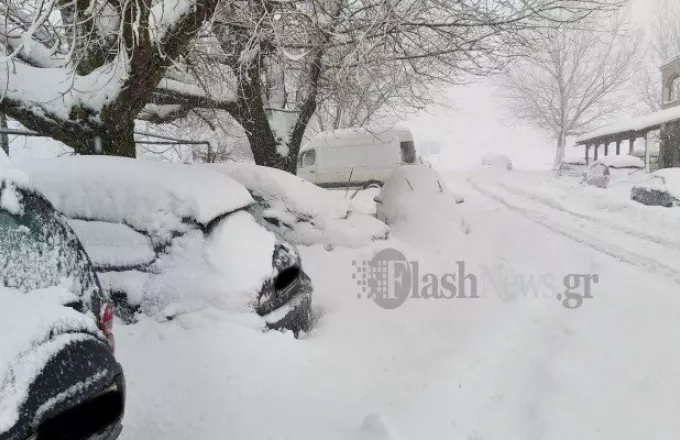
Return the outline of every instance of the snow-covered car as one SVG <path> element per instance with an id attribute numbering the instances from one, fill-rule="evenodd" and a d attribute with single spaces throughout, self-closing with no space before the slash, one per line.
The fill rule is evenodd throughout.
<path id="1" fill-rule="evenodd" d="M 600 188 L 607 188 L 610 182 L 611 175 L 610 168 L 606 165 L 598 161 L 590 165 L 583 174 L 583 177 L 581 183 Z"/>
<path id="2" fill-rule="evenodd" d="M 610 172 L 610 184 L 616 184 L 622 182 L 631 182 L 631 179 L 638 179 L 645 174 L 645 164 L 643 160 L 637 156 L 627 155 L 608 155 L 600 158 L 595 162 L 606 166 Z"/>
<path id="3" fill-rule="evenodd" d="M 402 221 L 418 219 L 415 223 L 422 223 L 423 227 L 427 227 L 427 219 L 440 218 L 445 217 L 447 221 L 454 217 L 459 218 L 460 214 L 456 205 L 464 202 L 464 198 L 450 190 L 439 173 L 429 167 L 421 165 L 406 165 L 398 168 L 391 173 L 379 193 L 374 199 L 376 206 L 376 217 L 388 225 L 394 225 Z"/>
<path id="4" fill-rule="evenodd" d="M 557 168 L 557 172 L 558 176 L 582 177 L 583 173 L 587 168 L 586 161 L 584 157 L 579 157 L 569 156 L 564 158 Z"/>
<path id="5" fill-rule="evenodd" d="M 229 176 L 246 187 L 256 202 L 249 209 L 253 216 L 269 229 L 295 244 L 311 245 L 317 243 L 335 246 L 360 246 L 375 240 L 386 239 L 389 229 L 383 222 L 376 220 L 373 216 L 356 210 L 354 203 L 338 196 L 339 192 L 321 188 L 299 177 L 277 169 L 250 164 L 223 163 L 217 164 L 201 165 Z"/>
<path id="6" fill-rule="evenodd" d="M 113 354 L 113 306 L 104 294 L 84 248 L 67 222 L 40 193 L 34 190 L 25 175 L 0 167 L 0 438 L 4 440 L 24 440 L 29 438 L 114 440 L 120 433 L 125 401 L 125 383 L 123 371 Z"/>
<path id="7" fill-rule="evenodd" d="M 507 171 L 511 171 L 513 168 L 511 159 L 507 155 L 495 153 L 487 153 L 482 156 L 482 166 L 494 170 Z"/>
<path id="8" fill-rule="evenodd" d="M 651 206 L 674 207 L 680 206 L 680 169 L 676 168 L 667 168 L 658 170 L 640 179 L 631 189 L 631 199 L 640 203 Z"/>
<path id="9" fill-rule="evenodd" d="M 308 329 L 311 317 L 312 284 L 302 269 L 299 254 L 293 245 L 259 224 L 249 211 L 254 201 L 245 187 L 225 175 L 203 167 L 122 158 L 78 156 L 30 163 L 22 166 L 34 183 L 67 218 L 90 256 L 104 288 L 113 298 L 118 314 L 125 320 L 133 321 L 140 312 L 160 320 L 172 319 L 178 315 L 212 307 L 226 312 L 252 314 L 253 309 L 259 316 L 262 328 L 289 329 L 296 333 Z"/>

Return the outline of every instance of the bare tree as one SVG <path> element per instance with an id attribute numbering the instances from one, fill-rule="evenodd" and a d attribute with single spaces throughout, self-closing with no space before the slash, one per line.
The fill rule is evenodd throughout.
<path id="1" fill-rule="evenodd" d="M 635 88 L 640 101 L 644 106 L 644 111 L 657 111 L 661 108 L 662 80 L 660 72 L 660 67 L 671 58 L 680 55 L 680 3 L 674 0 L 654 0 L 650 22 L 646 24 L 644 34 L 644 53 L 643 63 L 635 80 Z"/>
<path id="2" fill-rule="evenodd" d="M 0 110 L 30 129 L 43 133 L 72 147 L 76 153 L 135 156 L 134 127 L 135 119 L 150 100 L 156 87 L 163 78 L 167 69 L 185 55 L 195 34 L 213 14 L 219 0 L 144 0 L 130 1 L 108 0 L 22 0 L 12 3 L 8 0 L 0 0 L 0 10 L 4 18 L 0 23 L 0 46 L 5 54 L 0 57 Z M 184 90 L 193 91 L 187 85 Z"/>
<path id="3" fill-rule="evenodd" d="M 504 86 L 507 97 L 506 102 L 514 117 L 524 120 L 549 133 L 555 137 L 557 145 L 555 159 L 555 166 L 563 160 L 567 137 L 582 134 L 590 130 L 621 110 L 626 104 L 625 88 L 629 86 L 637 66 L 638 38 L 617 18 L 591 17 L 575 26 L 563 26 L 546 31 L 532 55 L 519 60 L 512 65 L 505 77 Z"/>
<path id="4" fill-rule="evenodd" d="M 235 0 L 221 5 L 212 23 L 211 34 L 200 39 L 178 75 L 191 74 L 204 90 L 215 84 L 233 84 L 218 93 L 229 98 L 219 99 L 209 93 L 198 99 L 196 94 L 187 94 L 177 87 L 164 87 L 162 81 L 154 102 L 171 110 L 167 114 L 174 117 L 196 105 L 207 106 L 227 112 L 245 129 L 256 163 L 293 171 L 300 145 L 310 120 L 316 111 L 321 111 L 324 123 L 330 127 L 363 124 L 381 109 L 424 105 L 433 87 L 459 83 L 471 75 L 484 75 L 501 69 L 508 60 L 525 52 L 540 30 L 580 20 L 595 10 L 609 10 L 624 2 L 617 0 L 523 0 L 519 1 L 441 0 L 317 0 L 286 1 L 262 0 Z"/>

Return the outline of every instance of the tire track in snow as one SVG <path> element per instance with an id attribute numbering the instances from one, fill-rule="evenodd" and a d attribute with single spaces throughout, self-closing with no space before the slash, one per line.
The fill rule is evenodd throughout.
<path id="1" fill-rule="evenodd" d="M 592 216 L 587 214 L 583 214 L 567 208 L 560 203 L 554 200 L 544 196 L 531 193 L 521 188 L 502 182 L 496 182 L 497 185 L 507 191 L 521 197 L 539 202 L 547 207 L 551 208 L 579 218 L 583 220 L 595 222 L 600 225 L 605 225 L 610 228 L 665 247 L 675 251 L 680 251 L 680 244 L 666 239 L 658 235 L 632 228 L 605 218 Z"/>
<path id="2" fill-rule="evenodd" d="M 571 212 L 531 201 L 523 196 L 517 196 L 499 185 L 489 181 L 487 185 L 480 184 L 470 177 L 468 182 L 476 191 L 552 231 L 585 245 L 621 261 L 641 268 L 653 274 L 668 278 L 676 283 L 680 284 L 680 269 L 667 264 L 663 261 L 677 261 L 680 265 L 680 254 L 658 243 L 628 233 L 620 229 L 609 229 L 602 226 L 599 219 L 595 220 L 575 215 Z M 649 252 L 639 252 L 640 248 L 649 249 Z"/>

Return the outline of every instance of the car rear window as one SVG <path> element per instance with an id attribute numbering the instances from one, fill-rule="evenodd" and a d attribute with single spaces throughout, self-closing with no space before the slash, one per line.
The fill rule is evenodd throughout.
<path id="1" fill-rule="evenodd" d="M 32 192 L 26 191 L 4 184 L 0 189 L 0 200 L 5 202 L 0 204 L 0 285 L 27 291 L 58 285 L 66 282 L 74 293 L 81 295 L 99 288 L 89 261 L 76 236 L 63 219 L 46 200 Z"/>

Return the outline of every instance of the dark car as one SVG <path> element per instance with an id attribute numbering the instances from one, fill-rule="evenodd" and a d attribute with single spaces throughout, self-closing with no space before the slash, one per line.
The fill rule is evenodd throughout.
<path id="1" fill-rule="evenodd" d="M 640 203 L 651 206 L 674 207 L 680 206 L 680 191 L 678 191 L 680 182 L 680 171 L 676 168 L 669 168 L 656 171 L 644 177 L 633 186 L 631 190 L 631 199 Z"/>
<path id="2" fill-rule="evenodd" d="M 0 421 L 0 440 L 50 439 L 86 439 L 113 440 L 119 436 L 124 411 L 125 385 L 123 370 L 114 357 L 113 307 L 104 295 L 86 252 L 68 223 L 41 194 L 12 179 L 0 177 L 0 309 L 2 338 L 10 343 L 0 345 Z"/>
<path id="3" fill-rule="evenodd" d="M 119 317 L 133 323 L 141 313 L 162 320 L 171 320 L 180 315 L 215 307 L 229 313 L 240 313 L 248 307 L 255 311 L 264 327 L 290 330 L 296 334 L 309 329 L 311 315 L 312 283 L 302 268 L 296 247 L 264 227 L 250 213 L 254 201 L 246 188 L 228 177 L 210 170 L 186 165 L 107 157 L 71 157 L 28 164 L 24 167 L 33 182 L 66 216 L 91 258 L 102 285 L 112 298 Z"/>

